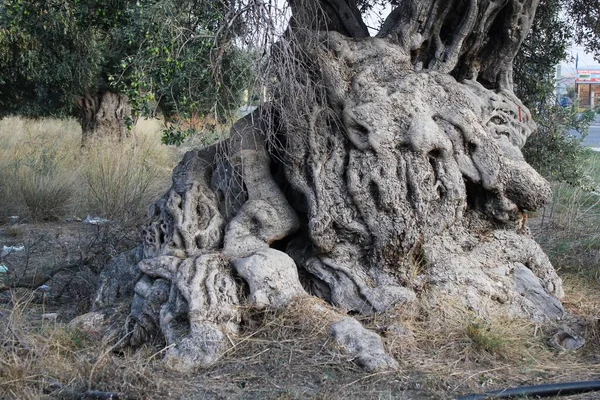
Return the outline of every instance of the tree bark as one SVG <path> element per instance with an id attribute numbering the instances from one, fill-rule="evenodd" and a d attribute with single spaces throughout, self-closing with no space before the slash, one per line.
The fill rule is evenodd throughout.
<path id="1" fill-rule="evenodd" d="M 132 113 L 126 96 L 121 95 L 110 91 L 102 91 L 95 94 L 86 93 L 83 97 L 77 100 L 77 106 L 80 112 L 80 118 L 82 130 L 82 147 L 86 147 L 92 140 L 99 138 L 113 138 L 119 141 L 123 141 L 128 136 L 133 135 L 130 126 L 132 122 Z"/>
<path id="2" fill-rule="evenodd" d="M 377 37 L 389 37 L 398 42 L 403 48 L 411 52 L 412 64 L 450 74 L 459 80 L 465 79 L 478 79 L 486 88 L 512 90 L 512 62 L 517 53 L 531 26 L 539 0 L 454 0 L 445 2 L 434 0 L 403 0 L 397 8 L 389 15 Z"/>
<path id="3" fill-rule="evenodd" d="M 287 38 L 274 49 L 273 61 L 278 67 L 273 102 L 235 124 L 229 139 L 208 148 L 189 152 L 174 171 L 172 188 L 151 208 L 143 233 L 143 260 L 138 264 L 143 276 L 137 284 L 128 330 L 130 344 L 137 345 L 153 336 L 162 336 L 170 347 L 167 356 L 171 363 L 184 371 L 211 364 L 228 345 L 224 338 L 239 331 L 239 306 L 245 297 L 255 306 L 280 308 L 301 302 L 330 326 L 335 340 L 369 370 L 397 367 L 397 363 L 386 354 L 380 339 L 345 314 L 350 311 L 366 314 L 389 312 L 406 307 L 444 308 L 447 302 L 461 304 L 479 316 L 508 315 L 546 321 L 562 316 L 562 283 L 545 254 L 531 238 L 526 227 L 526 211 L 540 208 L 552 194 L 549 185 L 524 160 L 520 150 L 535 126 L 526 107 L 513 94 L 510 76 L 513 58 L 535 12 L 536 2 L 513 0 L 402 1 L 391 14 L 377 38 L 367 38 L 354 3 L 343 2 L 348 12 L 339 13 L 338 0 L 293 2 L 294 22 Z M 311 18 L 311 9 L 326 18 Z M 315 303 L 315 297 L 329 304 Z"/>

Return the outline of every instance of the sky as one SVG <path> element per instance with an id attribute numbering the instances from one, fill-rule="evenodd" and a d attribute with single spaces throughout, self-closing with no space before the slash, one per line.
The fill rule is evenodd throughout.
<path id="1" fill-rule="evenodd" d="M 575 60 L 578 54 L 579 56 L 579 64 L 578 62 L 579 69 L 585 69 L 582 67 L 588 67 L 593 66 L 600 67 L 600 62 L 595 61 L 591 54 L 587 54 L 582 46 L 573 45 L 567 50 L 570 55 L 569 59 L 561 63 L 562 71 L 562 76 L 574 76 L 576 72 L 575 71 Z"/>
<path id="2" fill-rule="evenodd" d="M 600 68 L 600 62 L 596 61 L 591 54 L 587 54 L 582 46 L 572 45 L 567 51 L 569 54 L 569 58 L 561 63 L 561 76 L 576 76 L 576 71 L 575 60 L 578 54 L 579 58 L 578 69 L 583 69 L 586 67 L 594 66 Z M 390 4 L 386 4 L 385 6 L 378 5 L 377 4 L 369 15 L 363 16 L 365 22 L 369 28 L 371 35 L 376 35 L 382 17 L 384 18 L 390 13 L 392 8 Z M 289 11 L 285 0 L 274 0 L 275 6 L 281 13 L 288 15 Z M 283 28 L 286 24 L 289 17 L 283 18 L 286 22 L 282 24 Z"/>

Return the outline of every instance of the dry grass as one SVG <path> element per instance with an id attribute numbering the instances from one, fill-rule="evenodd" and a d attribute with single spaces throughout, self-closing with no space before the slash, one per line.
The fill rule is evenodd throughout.
<path id="1" fill-rule="evenodd" d="M 74 121 L 44 120 L 35 121 L 18 118 L 7 118 L 0 121 L 0 200 L 4 215 L 11 214 L 23 215 L 25 211 L 32 219 L 41 219 L 46 212 L 49 219 L 55 218 L 64 212 L 69 207 L 71 198 L 74 192 L 74 178 L 76 174 L 76 166 L 74 162 L 78 150 L 76 130 L 77 125 Z"/>
<path id="2" fill-rule="evenodd" d="M 403 393 L 411 393 L 411 398 L 424 399 L 411 389 L 407 373 L 390 372 L 366 374 L 329 342 L 328 325 L 311 312 L 311 306 L 299 304 L 284 311 L 270 311 L 246 310 L 244 330 L 238 337 L 230 337 L 234 345 L 216 365 L 200 373 L 188 375 L 177 374 L 165 368 L 161 358 L 164 349 L 157 347 L 146 347 L 133 353 L 119 354 L 112 351 L 114 347 L 93 336 L 52 321 L 41 320 L 41 315 L 46 309 L 29 294 L 14 295 L 11 304 L 0 310 L 5 313 L 0 322 L 0 398 L 27 399 L 44 398 L 44 394 L 53 391 L 51 398 L 73 398 L 89 389 L 123 393 L 138 399 L 248 398 L 290 399 L 299 398 L 337 399 L 342 398 L 391 398 Z"/>
<path id="3" fill-rule="evenodd" d="M 161 360 L 161 347 L 147 347 L 133 353 L 119 354 L 113 353 L 111 345 L 89 335 L 53 322 L 39 319 L 45 307 L 23 294 L 3 310 L 6 316 L 0 323 L 2 342 L 0 348 L 0 398 L 41 398 L 54 382 L 62 383 L 61 395 L 80 393 L 90 388 L 104 391 L 121 392 L 139 399 L 177 398 L 186 399 L 207 397 L 288 399 L 305 398 L 331 399 L 352 398 L 368 399 L 375 398 L 448 399 L 455 395 L 520 385 L 594 378 L 600 370 L 593 356 L 599 350 L 592 340 L 581 352 L 560 354 L 546 346 L 547 333 L 533 324 L 517 320 L 482 321 L 460 307 L 446 307 L 442 310 L 400 310 L 391 317 L 380 316 L 362 321 L 382 335 L 389 350 L 401 363 L 401 370 L 366 373 L 332 343 L 329 334 L 330 319 L 327 313 L 314 313 L 314 304 L 301 302 L 279 311 L 245 310 L 243 328 L 239 335 L 230 337 L 233 345 L 212 368 L 187 376 L 168 371 Z M 409 328 L 413 335 L 406 336 L 385 330 L 393 322 Z M 566 307 L 579 309 L 581 299 L 568 295 Z"/>
<path id="4" fill-rule="evenodd" d="M 57 168 L 47 171 L 40 171 L 32 168 L 28 168 L 18 172 L 15 181 L 18 189 L 18 193 L 22 199 L 29 218 L 34 221 L 54 221 L 69 213 L 76 187 L 77 174 L 72 171 Z"/>
<path id="5" fill-rule="evenodd" d="M 523 385 L 597 379 L 600 374 L 600 295 L 600 235 L 598 231 L 600 224 L 600 196 L 596 193 L 574 188 L 564 184 L 554 184 L 554 203 L 529 220 L 534 235 L 557 269 L 564 283 L 565 295 L 562 301 L 567 311 L 579 319 L 586 345 L 576 352 L 559 353 L 546 344 L 553 327 L 542 327 L 526 321 L 506 318 L 483 321 L 468 311 L 447 301 L 443 310 L 434 307 L 424 310 L 401 310 L 397 315 L 399 322 L 411 330 L 415 338 L 414 346 L 406 346 L 406 341 L 396 341 L 398 348 L 391 337 L 387 339 L 393 352 L 405 361 L 407 368 L 420 370 L 427 376 L 426 385 L 432 394 L 441 398 L 449 393 L 479 392 Z M 586 173 L 600 188 L 600 154 L 591 152 L 586 157 Z M 595 393 L 573 398 L 581 399 L 598 399 L 600 395 Z"/>
<path id="6" fill-rule="evenodd" d="M 0 322 L 0 398 L 27 399 L 40 399 L 52 392 L 54 398 L 75 398 L 87 390 L 95 390 L 126 393 L 137 398 L 165 398 L 186 385 L 182 382 L 178 382 L 174 385 L 169 382 L 169 372 L 162 369 L 162 364 L 153 349 L 147 348 L 125 356 L 111 352 L 112 347 L 98 338 L 55 321 L 40 318 L 45 309 L 44 304 L 36 304 L 34 294 L 13 294 L 10 306 L 0 312 Z"/>
<path id="7" fill-rule="evenodd" d="M 148 205 L 162 194 L 168 186 L 170 176 L 173 165 L 173 156 L 166 151 L 161 151 L 161 145 L 158 138 L 141 137 L 137 146 L 125 145 L 109 140 L 94 141 L 84 155 L 85 161 L 82 166 L 81 171 L 82 180 L 85 184 L 83 188 L 86 193 L 85 198 L 85 208 L 90 213 L 112 219 L 116 218 L 122 221 L 130 219 L 137 220 Z"/>
<path id="8" fill-rule="evenodd" d="M 234 345 L 215 366 L 204 372 L 205 379 L 219 379 L 240 389 L 244 396 L 235 396 L 232 392 L 220 391 L 225 397 L 246 398 L 294 399 L 301 398 L 330 399 L 355 398 L 359 399 L 388 398 L 426 399 L 412 380 L 414 374 L 410 371 L 386 371 L 367 373 L 355 364 L 350 356 L 341 350 L 331 339 L 331 323 L 340 319 L 340 313 L 317 298 L 302 298 L 283 310 L 261 310 L 249 309 L 245 311 L 243 331 L 239 337 L 233 339 Z"/>
<path id="9" fill-rule="evenodd" d="M 585 159 L 584 170 L 596 187 L 596 191 L 585 190 L 558 183 L 554 184 L 554 195 L 552 203 L 537 215 L 532 227 L 535 235 L 557 269 L 570 275 L 575 274 L 582 274 L 597 281 L 600 279 L 600 232 L 598 228 L 600 224 L 600 163 L 600 153 L 589 151 Z"/>
<path id="10" fill-rule="evenodd" d="M 445 300 L 443 309 L 435 306 L 398 310 L 392 315 L 379 315 L 361 320 L 364 324 L 381 334 L 389 351 L 400 361 L 401 369 L 393 372 L 365 373 L 331 343 L 328 326 L 323 316 L 311 312 L 313 305 L 297 304 L 283 311 L 245 310 L 241 335 L 230 338 L 233 345 L 216 365 L 198 374 L 184 376 L 165 369 L 160 345 L 125 354 L 113 352 L 112 344 L 56 321 L 42 320 L 43 312 L 57 311 L 31 291 L 12 291 L 12 298 L 0 307 L 0 398 L 37 399 L 56 389 L 52 397 L 72 398 L 88 389 L 125 393 L 136 398 L 312 398 L 327 399 L 350 398 L 449 398 L 456 395 L 522 385 L 598 378 L 600 374 L 600 329 L 598 323 L 600 312 L 600 234 L 600 203 L 598 195 L 555 184 L 555 203 L 533 221 L 534 232 L 562 276 L 566 294 L 563 302 L 567 310 L 582 321 L 587 344 L 577 352 L 559 353 L 547 345 L 549 331 L 530 322 L 511 319 L 483 320 L 457 304 Z M 72 121 L 29 121 L 11 118 L 0 122 L 0 211 L 5 215 L 27 215 L 31 220 L 54 216 L 98 214 L 116 219 L 133 220 L 161 189 L 155 182 L 166 185 L 174 162 L 173 150 L 159 144 L 160 130 L 152 120 L 140 123 L 138 147 L 101 142 L 82 155 L 79 150 L 79 127 Z M 60 207 L 43 211 L 25 200 L 27 189 L 33 197 L 48 192 L 40 203 Z M 589 176 L 600 179 L 600 156 L 589 154 Z M 20 226 L 13 225 L 4 230 L 4 236 L 20 242 L 26 235 Z M 53 191 L 44 187 L 65 189 Z"/>
<path id="11" fill-rule="evenodd" d="M 586 344 L 579 351 L 560 353 L 548 346 L 547 341 L 554 328 L 538 326 L 528 321 L 503 318 L 483 321 L 470 312 L 446 299 L 443 309 L 434 306 L 418 310 L 400 310 L 394 316 L 397 323 L 409 329 L 415 337 L 412 342 L 403 337 L 387 335 L 386 343 L 407 370 L 420 371 L 424 377 L 423 384 L 433 398 L 443 398 L 451 394 L 464 394 L 524 385 L 597 379 L 600 374 L 600 295 L 600 235 L 598 229 L 600 225 L 600 196 L 596 193 L 574 188 L 564 184 L 554 184 L 554 203 L 529 220 L 533 233 L 559 272 L 564 284 L 565 296 L 562 301 L 567 311 L 578 318 Z M 589 152 L 586 159 L 586 173 L 600 188 L 600 154 Z M 593 393 L 588 395 L 572 397 L 578 399 L 598 399 L 600 395 Z M 374 321 L 374 328 L 389 325 L 390 321 Z"/>
<path id="12" fill-rule="evenodd" d="M 177 161 L 177 150 L 160 144 L 161 126 L 156 120 L 140 120 L 135 128 L 138 143 L 116 143 L 109 140 L 99 140 L 82 152 L 80 148 L 81 134 L 77 121 L 48 119 L 33 120 L 11 117 L 0 121 L 0 206 L 2 216 L 18 215 L 33 221 L 55 220 L 74 215 L 84 218 L 89 214 L 122 220 L 138 219 L 144 211 L 146 206 L 168 187 L 171 170 Z"/>

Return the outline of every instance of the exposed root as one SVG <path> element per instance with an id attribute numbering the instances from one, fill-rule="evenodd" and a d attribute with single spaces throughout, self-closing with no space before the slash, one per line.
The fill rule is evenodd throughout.
<path id="1" fill-rule="evenodd" d="M 320 70 L 297 67 L 298 81 L 305 81 L 307 95 L 300 99 L 285 95 L 279 103 L 260 109 L 233 125 L 230 139 L 207 149 L 188 153 L 174 172 L 172 188 L 151 210 L 144 232 L 143 260 L 137 265 L 142 275 L 136 286 L 130 321 L 130 344 L 138 345 L 153 337 L 163 337 L 168 347 L 166 355 L 171 366 L 187 371 L 213 364 L 231 345 L 229 338 L 240 330 L 240 307 L 246 303 L 261 308 L 283 309 L 301 304 L 327 326 L 340 348 L 368 370 L 395 369 L 398 363 L 386 353 L 380 337 L 344 313 L 351 311 L 370 315 L 398 308 L 425 307 L 445 308 L 444 299 L 452 298 L 483 320 L 496 315 L 523 317 L 542 323 L 563 316 L 562 283 L 539 246 L 527 235 L 523 211 L 542 206 L 551 193 L 548 185 L 524 160 L 519 150 L 535 126 L 521 102 L 509 91 L 493 92 L 475 81 L 458 82 L 451 76 L 434 71 L 414 71 L 409 53 L 388 39 L 351 40 L 333 32 L 306 38 L 300 57 L 313 57 Z M 319 295 L 338 311 L 315 300 Z M 457 56 L 448 48 L 446 63 Z M 280 77 L 284 89 L 289 77 Z"/>

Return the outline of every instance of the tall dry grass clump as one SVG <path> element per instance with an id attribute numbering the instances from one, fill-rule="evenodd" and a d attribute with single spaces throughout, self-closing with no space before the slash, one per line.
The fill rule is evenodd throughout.
<path id="1" fill-rule="evenodd" d="M 81 150 L 81 128 L 75 120 L 40 119 L 32 120 L 16 117 L 9 117 L 0 121 L 0 218 L 15 215 L 33 221 L 53 221 L 69 216 L 85 217 L 91 215 L 124 221 L 131 221 L 143 214 L 145 207 L 167 188 L 171 171 L 176 161 L 177 151 L 160 143 L 161 127 L 157 121 L 140 121 L 135 127 L 137 142 L 120 143 L 109 140 L 98 140 L 90 144 L 85 150 Z"/>
<path id="2" fill-rule="evenodd" d="M 71 168 L 66 167 L 66 155 L 59 154 L 60 149 L 55 142 L 47 146 L 43 145 L 39 147 L 41 151 L 30 154 L 24 159 L 19 161 L 16 167 L 15 181 L 17 185 L 17 189 L 29 216 L 33 221 L 57 220 L 68 212 L 72 203 L 77 175 L 76 165 Z"/>
<path id="3" fill-rule="evenodd" d="M 159 135 L 139 135 L 137 143 L 119 143 L 109 139 L 96 140 L 84 151 L 81 174 L 84 185 L 83 189 L 85 202 L 84 208 L 90 212 L 111 219 L 117 219 L 124 222 L 137 219 L 142 215 L 149 204 L 164 192 L 168 184 L 174 161 L 173 152 L 167 151 L 167 147 L 161 144 Z"/>
<path id="4" fill-rule="evenodd" d="M 31 120 L 15 117 L 9 117 L 0 121 L 0 190 L 1 214 L 20 215 L 36 221 L 56 219 L 69 212 L 75 192 L 77 176 L 77 157 L 79 140 L 77 123 L 72 120 L 64 120 L 47 119 Z"/>

